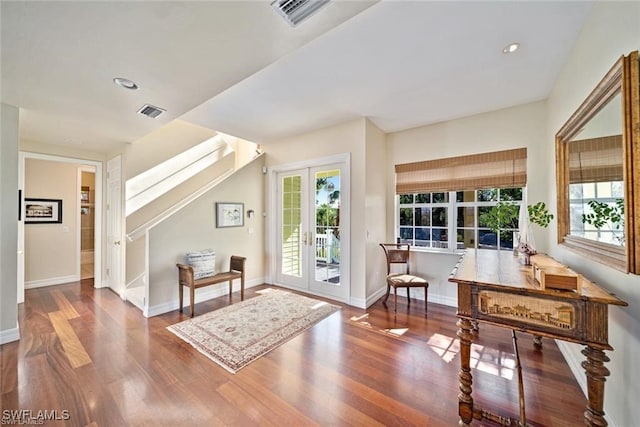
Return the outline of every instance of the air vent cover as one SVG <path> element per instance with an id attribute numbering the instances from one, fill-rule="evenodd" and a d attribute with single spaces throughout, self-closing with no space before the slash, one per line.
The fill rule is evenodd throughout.
<path id="1" fill-rule="evenodd" d="M 153 118 L 157 117 L 161 114 L 166 111 L 166 110 L 147 104 L 144 105 L 144 106 L 140 108 L 137 112 L 140 114 Z"/>
<path id="2" fill-rule="evenodd" d="M 291 26 L 296 27 L 298 24 L 311 16 L 328 3 L 331 0 L 274 0 L 271 5 Z"/>

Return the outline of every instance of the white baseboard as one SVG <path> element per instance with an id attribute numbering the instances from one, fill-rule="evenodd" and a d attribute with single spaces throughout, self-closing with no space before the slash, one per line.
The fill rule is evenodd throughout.
<path id="1" fill-rule="evenodd" d="M 375 292 L 371 295 L 366 298 L 366 300 L 356 299 L 350 299 L 350 305 L 360 308 L 364 309 L 368 308 L 381 298 L 386 292 L 386 287 L 382 287 Z"/>
<path id="2" fill-rule="evenodd" d="M 52 278 L 43 279 L 25 282 L 25 289 L 30 289 L 43 287 L 62 284 L 78 281 L 80 280 L 79 275 L 70 275 L 68 276 L 64 276 Z"/>
<path id="3" fill-rule="evenodd" d="M 585 372 L 581 365 L 581 364 L 584 359 L 579 351 L 575 351 L 579 347 L 575 344 L 571 344 L 567 342 L 559 340 L 555 340 L 564 358 L 586 397 L 588 396 L 588 391 Z"/>
<path id="4" fill-rule="evenodd" d="M 0 345 L 16 341 L 18 341 L 20 338 L 19 328 L 17 326 L 16 328 L 5 330 L 0 331 Z"/>
<path id="5" fill-rule="evenodd" d="M 125 290 L 124 295 L 124 300 L 129 302 L 144 312 L 145 298 L 145 289 L 141 286 L 137 287 L 129 287 Z"/>
<path id="6" fill-rule="evenodd" d="M 586 376 L 584 368 L 582 366 L 582 362 L 586 359 L 581 353 L 582 346 L 575 344 L 559 340 L 555 340 L 555 341 L 570 369 L 572 373 L 579 385 L 585 397 L 588 399 L 588 388 Z M 611 418 L 611 414 L 609 414 L 605 406 L 605 418 L 609 426 L 616 427 L 619 425 Z"/>
<path id="7" fill-rule="evenodd" d="M 228 282 L 224 282 L 219 284 L 196 290 L 195 297 L 195 304 L 222 296 L 228 295 Z M 143 313 L 145 317 L 152 317 L 179 309 L 179 302 L 177 296 L 176 299 L 166 303 L 148 307 Z M 265 280 L 262 278 L 245 281 L 245 290 L 249 288 L 263 284 Z M 183 307 L 188 307 L 190 303 L 188 294 L 184 296 Z M 238 289 L 236 284 L 234 287 L 234 292 Z"/>
<path id="8" fill-rule="evenodd" d="M 457 308 L 458 304 L 457 297 L 450 297 L 433 294 L 429 291 L 428 302 L 429 302 L 443 305 L 451 307 Z"/>
<path id="9" fill-rule="evenodd" d="M 384 295 L 386 292 L 386 287 L 382 287 L 371 295 L 366 300 L 366 306 L 364 305 L 362 300 L 351 299 L 349 304 L 359 308 L 368 308 Z M 439 295 L 432 292 L 428 292 L 428 303 L 434 303 L 452 307 L 457 307 L 457 297 L 452 297 Z M 398 295 L 406 297 L 406 289 L 398 288 Z M 414 297 L 414 293 L 412 291 L 412 298 L 424 300 L 423 294 L 421 294 Z"/>

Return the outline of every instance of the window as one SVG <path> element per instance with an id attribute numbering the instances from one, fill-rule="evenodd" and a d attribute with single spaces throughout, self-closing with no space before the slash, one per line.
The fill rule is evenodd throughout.
<path id="1" fill-rule="evenodd" d="M 624 246 L 624 240 L 625 236 L 622 204 L 624 200 L 623 181 L 611 181 L 610 182 L 574 183 L 570 184 L 569 189 L 570 217 L 570 234 L 601 242 Z M 583 214 L 589 214 L 594 212 L 592 202 L 607 206 L 615 211 L 616 210 L 622 214 L 620 221 L 611 221 L 610 216 L 604 219 L 604 224 L 599 228 L 592 224 L 583 221 Z"/>
<path id="2" fill-rule="evenodd" d="M 526 184 L 526 168 L 527 152 L 526 147 L 508 150 L 395 165 L 398 214 L 397 235 L 401 240 L 414 246 L 454 250 L 468 248 L 513 249 L 513 234 L 518 229 L 517 218 L 496 233 L 489 228 L 483 216 L 500 202 L 507 202 L 519 208 L 523 198 L 523 188 Z"/>
<path id="3" fill-rule="evenodd" d="M 513 233 L 518 231 L 517 221 L 507 225 L 496 233 L 483 224 L 482 215 L 501 201 L 515 204 L 519 207 L 522 201 L 522 187 L 499 189 L 495 188 L 475 190 L 410 194 L 399 194 L 398 199 L 398 235 L 403 243 L 408 243 L 416 247 L 447 249 L 483 248 L 494 249 L 513 249 Z"/>
<path id="4" fill-rule="evenodd" d="M 413 246 L 441 248 L 449 248 L 449 225 L 451 216 L 449 212 L 449 192 L 399 195 L 399 235 L 402 241 Z"/>

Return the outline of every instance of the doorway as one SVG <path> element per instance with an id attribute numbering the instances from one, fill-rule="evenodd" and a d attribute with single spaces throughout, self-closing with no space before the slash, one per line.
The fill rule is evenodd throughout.
<path id="1" fill-rule="evenodd" d="M 25 279 L 30 287 L 46 286 L 80 280 L 81 276 L 80 237 L 80 221 L 74 218 L 80 217 L 79 206 L 79 185 L 77 184 L 78 168 L 84 168 L 95 171 L 94 242 L 93 260 L 94 270 L 93 275 L 95 287 L 102 287 L 102 254 L 101 250 L 102 244 L 101 222 L 102 214 L 102 162 L 28 152 L 20 152 L 18 177 L 21 194 L 21 211 L 18 223 L 17 296 L 17 303 L 24 302 Z M 63 256 L 64 260 L 72 259 L 73 267 L 63 270 L 61 266 L 54 258 L 62 253 L 61 249 L 53 253 L 45 247 L 43 252 L 29 258 L 30 266 L 45 267 L 50 270 L 39 272 L 40 277 L 26 277 L 25 272 L 27 267 L 25 257 L 34 253 L 27 254 L 25 226 L 25 198 L 31 196 L 25 192 L 28 177 L 26 165 L 28 160 L 40 161 L 55 166 L 66 165 L 74 169 L 73 176 L 69 182 L 70 190 L 72 194 L 68 197 L 57 196 L 42 186 L 35 188 L 33 196 L 54 199 L 60 199 L 63 213 L 62 222 L 55 224 L 27 224 L 29 234 L 47 232 L 52 236 L 66 236 L 70 234 L 76 237 L 76 243 L 72 243 L 68 246 L 77 248 L 74 252 Z M 55 178 L 48 180 L 55 185 L 59 183 Z M 73 211 L 63 211 L 67 207 L 71 207 Z M 67 222 L 66 218 L 73 219 L 73 222 Z M 69 216 L 63 212 L 69 212 Z"/>
<path id="2" fill-rule="evenodd" d="M 300 168 L 280 167 L 273 171 L 273 184 L 275 220 L 274 229 L 275 281 L 280 285 L 346 302 L 349 296 L 350 285 L 349 274 L 349 175 L 348 161 L 330 162 L 317 161 Z"/>
<path id="3" fill-rule="evenodd" d="M 95 211 L 95 168 L 85 166 L 81 166 L 78 170 L 78 176 L 80 204 L 79 210 L 80 220 L 78 224 L 80 228 L 79 232 L 80 240 L 80 280 L 94 278 L 94 270 Z"/>

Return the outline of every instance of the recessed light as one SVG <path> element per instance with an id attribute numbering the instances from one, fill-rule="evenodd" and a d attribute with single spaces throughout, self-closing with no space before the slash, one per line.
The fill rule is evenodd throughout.
<path id="1" fill-rule="evenodd" d="M 128 79 L 119 77 L 117 77 L 113 79 L 114 83 L 124 88 L 131 90 L 135 90 L 139 89 L 139 86 L 134 82 Z"/>
<path id="2" fill-rule="evenodd" d="M 504 48 L 503 48 L 502 52 L 505 54 L 513 53 L 514 52 L 518 49 L 520 45 L 516 42 L 517 43 L 511 43 Z"/>

